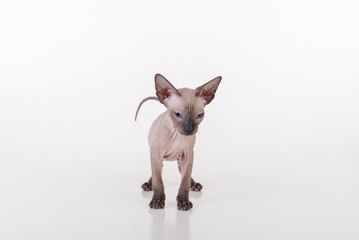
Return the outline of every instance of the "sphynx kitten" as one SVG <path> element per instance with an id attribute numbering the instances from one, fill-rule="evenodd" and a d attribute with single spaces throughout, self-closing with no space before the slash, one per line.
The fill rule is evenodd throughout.
<path id="1" fill-rule="evenodd" d="M 152 125 L 148 136 L 148 140 L 150 148 L 150 156 L 152 173 L 152 177 L 141 186 L 144 191 L 154 191 L 153 197 L 149 205 L 152 209 L 163 209 L 165 205 L 165 196 L 164 187 L 162 179 L 162 172 L 163 160 L 176 160 L 178 163 L 178 167 L 181 174 L 181 183 L 178 191 L 177 200 L 177 209 L 185 211 L 191 209 L 193 205 L 189 200 L 189 190 L 196 191 L 201 191 L 202 185 L 194 181 L 191 177 L 194 156 L 193 149 L 195 142 L 195 135 L 198 129 L 198 126 L 204 118 L 204 107 L 212 101 L 222 78 L 221 75 L 217 77 L 205 84 L 195 89 L 184 88 L 176 89 L 165 77 L 160 74 L 156 74 L 155 79 L 156 97 L 149 97 L 143 100 L 139 105 L 136 114 L 135 120 L 137 119 L 137 115 L 140 108 L 143 103 L 148 100 L 159 100 L 167 109 L 167 111 L 159 115 Z"/>

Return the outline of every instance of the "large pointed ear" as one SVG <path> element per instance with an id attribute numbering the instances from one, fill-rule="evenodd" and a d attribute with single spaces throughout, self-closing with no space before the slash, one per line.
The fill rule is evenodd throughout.
<path id="1" fill-rule="evenodd" d="M 163 105 L 165 100 L 166 99 L 174 95 L 178 96 L 180 95 L 178 91 L 165 77 L 160 74 L 156 74 L 155 77 L 155 82 L 156 94 L 159 100 Z"/>
<path id="2" fill-rule="evenodd" d="M 215 93 L 221 81 L 222 77 L 220 76 L 217 77 L 205 84 L 197 88 L 196 89 L 196 96 L 201 98 L 205 100 L 206 105 L 210 103 L 214 98 L 215 97 Z"/>

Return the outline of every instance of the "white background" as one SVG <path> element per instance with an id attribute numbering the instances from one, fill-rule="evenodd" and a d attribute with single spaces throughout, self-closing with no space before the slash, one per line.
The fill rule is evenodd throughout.
<path id="1" fill-rule="evenodd" d="M 359 46 L 359 1 L 176 1 L 138 1 L 1 1 L 0 6 L 0 239 L 37 239 L 307 239 L 359 239 L 359 95 Z M 138 103 L 144 98 L 155 94 L 153 77 L 157 72 L 162 73 L 177 87 L 196 87 L 219 75 L 224 76 L 215 99 L 206 109 L 206 116 L 199 130 L 195 151 L 194 178 L 204 185 L 203 193 L 190 194 L 194 207 L 190 212 L 177 212 L 175 199 L 180 177 L 174 162 L 164 164 L 164 177 L 167 198 L 165 210 L 150 210 L 148 206 L 152 193 L 142 193 L 140 186 L 150 175 L 149 150 L 147 144 L 147 133 L 152 122 L 165 108 L 157 102 L 148 102 L 142 107 L 137 123 L 133 119 Z"/>

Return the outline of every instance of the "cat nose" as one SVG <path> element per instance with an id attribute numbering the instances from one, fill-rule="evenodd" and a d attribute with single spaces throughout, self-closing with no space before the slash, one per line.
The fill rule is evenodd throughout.
<path id="1" fill-rule="evenodd" d="M 190 127 L 185 127 L 184 129 L 185 133 L 189 135 L 193 134 L 194 130 L 194 128 Z"/>
<path id="2" fill-rule="evenodd" d="M 184 122 L 183 125 L 183 129 L 185 134 L 188 135 L 192 135 L 194 133 L 195 129 L 195 125 L 193 121 L 188 121 L 188 120 Z"/>

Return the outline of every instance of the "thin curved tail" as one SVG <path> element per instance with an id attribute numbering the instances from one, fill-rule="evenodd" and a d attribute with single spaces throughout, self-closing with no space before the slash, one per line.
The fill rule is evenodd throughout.
<path id="1" fill-rule="evenodd" d="M 137 109 L 135 117 L 135 121 L 137 120 L 137 116 L 140 109 L 143 103 L 149 100 L 155 100 L 159 101 L 159 100 L 158 98 L 154 96 L 149 96 L 151 97 L 148 97 L 142 100 L 139 105 Z"/>

